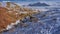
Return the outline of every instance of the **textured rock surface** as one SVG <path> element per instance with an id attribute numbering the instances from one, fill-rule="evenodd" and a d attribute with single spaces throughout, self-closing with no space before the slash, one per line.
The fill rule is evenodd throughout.
<path id="1" fill-rule="evenodd" d="M 14 5 L 16 6 L 12 8 L 11 5 L 12 3 L 8 2 L 6 2 L 6 7 L 5 7 L 1 5 L 0 8 L 0 33 L 2 31 L 11 29 L 13 26 L 18 24 L 19 22 L 20 24 L 20 20 L 22 20 L 26 17 L 36 13 L 37 12 L 35 12 L 32 10 L 30 10 L 25 8 L 21 9 L 23 8 L 20 8 L 20 6 L 14 3 L 13 4 Z M 32 12 L 31 13 L 31 11 L 32 11 Z"/>
<path id="2" fill-rule="evenodd" d="M 34 16 L 39 19 L 38 20 L 36 23 L 32 21 L 30 21 L 30 18 L 26 18 L 26 19 L 22 21 L 28 26 L 25 26 L 25 27 L 20 24 L 18 24 L 16 28 L 14 28 L 11 30 L 3 33 L 3 34 L 7 33 L 5 34 L 58 34 L 56 33 L 60 34 L 59 31 L 60 33 L 60 10 L 58 11 L 57 12 L 55 8 L 54 10 L 49 10 L 45 12 L 43 12 L 33 15 Z M 12 32 L 12 30 L 13 30 L 13 31 Z"/>
<path id="3" fill-rule="evenodd" d="M 33 18 L 32 17 L 27 17 L 25 19 L 22 20 L 20 24 L 17 25 L 15 25 L 15 27 L 13 27 L 11 30 L 2 32 L 2 34 L 60 34 L 60 10 L 54 8 L 52 8 L 52 10 L 51 9 L 45 12 L 43 12 L 31 16 L 33 16 Z M 5 11 L 6 9 L 3 9 L 1 12 L 3 13 L 2 15 L 4 15 L 4 17 L 6 17 L 5 15 L 6 15 L 7 13 L 4 14 L 4 12 L 2 12 L 2 11 Z M 1 20 L 4 18 L 1 15 L 0 18 L 2 18 Z M 25 9 L 25 11 L 30 11 Z M 14 15 L 11 15 L 15 17 Z M 3 22 L 3 21 L 0 21 L 0 22 Z M 0 15 L 2 14 L 0 13 Z M 1 8 L 0 9 L 1 10 Z M 22 11 L 22 10 L 21 10 Z M 23 10 L 24 11 L 24 10 Z M 10 13 L 9 13 L 10 14 Z M 13 14 L 13 13 L 12 13 Z M 14 13 L 15 14 L 15 13 Z M 5 22 L 4 22 L 5 23 Z"/>

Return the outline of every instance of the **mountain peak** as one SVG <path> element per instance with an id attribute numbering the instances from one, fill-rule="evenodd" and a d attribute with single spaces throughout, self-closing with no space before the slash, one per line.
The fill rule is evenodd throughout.
<path id="1" fill-rule="evenodd" d="M 42 3 L 39 2 L 31 4 L 27 5 L 29 6 L 51 6 L 45 3 Z"/>

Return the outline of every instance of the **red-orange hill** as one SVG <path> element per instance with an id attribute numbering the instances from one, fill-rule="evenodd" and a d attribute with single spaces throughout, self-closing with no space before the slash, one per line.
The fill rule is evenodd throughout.
<path id="1" fill-rule="evenodd" d="M 21 20 L 27 16 L 29 16 L 36 13 L 36 12 L 33 11 L 32 13 L 29 9 L 25 12 L 29 12 L 26 14 L 19 14 L 20 10 L 19 12 L 17 11 L 18 12 L 11 10 L 13 11 L 11 12 L 8 11 L 12 11 L 10 10 L 8 10 L 8 9 L 4 7 L 0 7 L 0 32 L 4 30 L 2 29 L 6 29 L 7 25 L 11 25 L 9 24 L 17 22 L 15 21 L 17 20 Z M 24 11 L 26 10 L 24 9 L 23 9 Z M 17 15 L 15 14 L 18 13 Z M 22 10 L 22 9 L 21 8 L 21 10 Z M 16 16 L 17 16 L 17 17 L 16 18 Z"/>
<path id="2" fill-rule="evenodd" d="M 3 7 L 0 7 L 0 31 L 1 31 L 7 27 L 7 25 L 11 24 L 11 22 L 15 22 L 17 20 L 13 18 L 15 17 L 11 17 L 9 13 L 6 12 L 9 10 Z M 12 15 L 12 14 L 11 13 L 11 15 Z"/>

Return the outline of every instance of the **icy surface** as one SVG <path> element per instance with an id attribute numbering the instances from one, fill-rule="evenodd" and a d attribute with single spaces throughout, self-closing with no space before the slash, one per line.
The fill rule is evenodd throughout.
<path id="1" fill-rule="evenodd" d="M 25 26 L 25 27 L 20 24 L 19 24 L 14 28 L 10 31 L 5 32 L 2 34 L 60 34 L 59 31 L 60 33 L 60 10 L 58 9 L 49 9 L 48 11 L 42 12 L 35 15 L 32 16 L 34 16 L 39 19 L 38 20 L 37 22 L 32 21 L 28 18 L 24 19 L 23 22 L 29 26 Z"/>

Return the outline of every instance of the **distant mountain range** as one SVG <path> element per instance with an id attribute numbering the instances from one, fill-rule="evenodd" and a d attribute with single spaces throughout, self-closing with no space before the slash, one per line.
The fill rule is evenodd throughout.
<path id="1" fill-rule="evenodd" d="M 42 3 L 39 2 L 31 4 L 27 5 L 29 6 L 51 6 L 45 3 Z"/>

